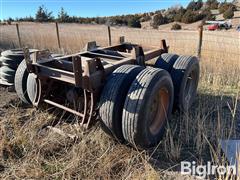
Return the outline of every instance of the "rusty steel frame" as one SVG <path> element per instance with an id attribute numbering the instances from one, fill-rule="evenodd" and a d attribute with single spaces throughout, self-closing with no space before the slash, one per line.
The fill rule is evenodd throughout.
<path id="1" fill-rule="evenodd" d="M 35 99 L 33 103 L 34 106 L 38 106 L 42 102 L 46 103 L 64 110 L 82 118 L 81 123 L 82 126 L 88 128 L 90 123 L 103 86 L 105 82 L 105 78 L 117 68 L 126 64 L 137 64 L 145 67 L 145 62 L 159 56 L 163 53 L 168 53 L 168 48 L 164 39 L 162 40 L 159 48 L 152 48 L 144 52 L 143 48 L 139 45 L 121 42 L 123 43 L 114 46 L 102 47 L 97 47 L 95 42 L 89 42 L 86 46 L 85 51 L 74 54 L 61 57 L 53 58 L 48 50 L 38 51 L 30 56 L 29 49 L 24 48 L 24 53 L 28 71 L 36 75 L 36 88 L 37 90 Z M 48 98 L 50 97 L 49 92 L 55 87 L 52 83 L 60 82 L 83 90 L 84 102 L 84 107 L 83 112 L 76 111 L 76 108 L 72 109 L 64 105 L 58 103 Z"/>

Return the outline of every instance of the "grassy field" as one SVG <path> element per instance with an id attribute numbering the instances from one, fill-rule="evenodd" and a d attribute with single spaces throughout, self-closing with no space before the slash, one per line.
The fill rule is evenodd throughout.
<path id="1" fill-rule="evenodd" d="M 193 179 L 179 175 L 180 161 L 195 161 L 199 164 L 204 164 L 208 161 L 218 164 L 225 164 L 226 162 L 219 145 L 219 139 L 239 138 L 240 104 L 240 38 L 238 33 L 218 32 L 204 32 L 203 47 L 201 62 L 201 75 L 197 100 L 189 112 L 184 114 L 175 113 L 166 128 L 166 132 L 163 139 L 158 146 L 147 151 L 140 151 L 119 143 L 104 134 L 98 123 L 85 133 L 70 117 L 66 117 L 64 112 L 57 110 L 50 113 L 51 109 L 44 109 L 40 110 L 24 107 L 16 97 L 15 93 L 2 88 L 0 94 L 0 178 L 27 179 L 68 179 L 73 178 L 84 179 Z M 123 28 L 112 28 L 113 42 L 117 42 L 119 36 L 124 35 L 127 41 L 135 42 L 146 45 L 158 46 L 162 38 L 167 39 L 171 52 L 192 55 L 196 54 L 198 35 L 198 31 L 183 31 L 175 32 L 151 30 L 139 30 Z M 76 52 L 82 49 L 87 41 L 96 40 L 101 45 L 108 45 L 107 30 L 105 26 L 85 26 L 73 24 L 69 25 L 61 24 L 60 29 L 61 42 L 63 47 L 62 51 L 66 53 Z M 54 24 L 29 24 L 20 27 L 23 42 L 30 47 L 41 48 L 48 48 L 54 51 L 58 51 Z M 17 46 L 17 40 L 14 26 L 1 26 L 1 35 L 0 44 L 2 48 Z"/>

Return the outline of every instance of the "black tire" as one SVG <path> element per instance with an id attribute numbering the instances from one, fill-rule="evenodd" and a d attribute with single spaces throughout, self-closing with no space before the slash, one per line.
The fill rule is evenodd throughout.
<path id="1" fill-rule="evenodd" d="M 154 66 L 154 67 L 163 69 L 169 72 L 171 72 L 172 69 L 175 62 L 178 58 L 179 56 L 175 54 L 174 54 L 165 53 L 161 55 L 157 60 Z"/>
<path id="2" fill-rule="evenodd" d="M 175 93 L 174 96 L 174 107 L 175 109 L 179 109 L 184 112 L 188 111 L 192 104 L 193 104 L 197 91 L 198 84 L 200 71 L 199 62 L 198 58 L 193 56 L 180 56 L 175 63 L 171 72 L 171 76 L 173 81 Z"/>
<path id="3" fill-rule="evenodd" d="M 0 58 L 0 63 L 5 66 L 8 66 L 15 70 L 16 70 L 20 62 L 15 61 L 9 58 L 3 56 L 1 57 Z"/>
<path id="4" fill-rule="evenodd" d="M 14 61 L 18 64 L 22 63 L 21 62 L 24 58 L 24 54 L 22 50 L 20 49 L 15 49 L 11 50 L 3 51 L 1 54 L 3 57 L 8 58 Z"/>
<path id="5" fill-rule="evenodd" d="M 9 82 L 7 83 L 12 83 L 14 82 L 14 78 L 16 71 L 7 66 L 2 66 L 0 69 L 0 78 L 4 81 Z"/>
<path id="6" fill-rule="evenodd" d="M 0 78 L 4 81 L 12 84 L 13 82 L 14 84 L 14 75 L 12 75 L 1 72 L 0 74 Z"/>
<path id="7" fill-rule="evenodd" d="M 122 120 L 122 126 L 124 138 L 130 143 L 135 146 L 145 149 L 153 146 L 157 144 L 161 139 L 163 135 L 165 129 L 165 125 L 167 121 L 171 115 L 173 104 L 173 100 L 174 90 L 172 81 L 170 76 L 168 72 L 162 69 L 154 68 L 148 68 L 139 73 L 133 82 L 129 90 L 128 95 L 125 101 Z"/>
<path id="8" fill-rule="evenodd" d="M 16 71 L 13 69 L 7 66 L 2 66 L 0 72 L 3 73 L 8 74 L 14 76 Z"/>
<path id="9" fill-rule="evenodd" d="M 35 98 L 37 89 L 37 85 L 36 81 L 35 76 L 34 74 L 30 73 L 27 79 L 27 93 L 32 104 L 34 103 Z"/>
<path id="10" fill-rule="evenodd" d="M 125 100 L 128 90 L 130 87 L 135 78 L 144 68 L 140 66 L 132 65 L 123 65 L 114 71 L 110 76 L 103 90 L 100 100 L 100 105 L 99 114 L 106 128 L 102 128 L 109 134 L 116 137 L 118 140 L 122 141 L 124 140 L 122 132 L 122 113 Z"/>
<path id="11" fill-rule="evenodd" d="M 27 81 L 29 73 L 28 74 L 26 63 L 25 61 L 22 61 L 18 67 L 17 71 L 16 72 L 14 86 L 15 84 L 15 89 L 19 98 L 26 104 L 31 104 L 31 102 L 28 95 L 27 90 Z"/>
<path id="12" fill-rule="evenodd" d="M 7 57 L 12 56 L 23 56 L 24 54 L 22 50 L 20 49 L 11 49 L 13 50 L 8 50 L 1 52 L 1 56 Z"/>

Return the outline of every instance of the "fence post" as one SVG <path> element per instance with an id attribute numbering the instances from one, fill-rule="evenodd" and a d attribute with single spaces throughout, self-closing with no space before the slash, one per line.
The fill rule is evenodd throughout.
<path id="1" fill-rule="evenodd" d="M 55 24 L 56 24 L 56 31 L 57 35 L 58 45 L 59 49 L 61 49 L 60 38 L 59 33 L 59 29 L 57 21 Z"/>
<path id="2" fill-rule="evenodd" d="M 109 25 L 108 27 L 108 34 L 109 46 L 113 45 L 112 44 L 111 35 L 111 29 Z"/>
<path id="3" fill-rule="evenodd" d="M 20 25 L 16 24 L 17 35 L 18 37 L 19 47 L 22 48 L 21 37 L 20 38 L 19 26 Z"/>
<path id="4" fill-rule="evenodd" d="M 120 36 L 119 39 L 119 43 L 122 44 L 125 42 L 125 37 L 124 36 Z"/>
<path id="5" fill-rule="evenodd" d="M 197 55 L 200 59 L 201 57 L 202 45 L 203 35 L 203 24 L 199 26 L 199 39 L 198 46 Z"/>

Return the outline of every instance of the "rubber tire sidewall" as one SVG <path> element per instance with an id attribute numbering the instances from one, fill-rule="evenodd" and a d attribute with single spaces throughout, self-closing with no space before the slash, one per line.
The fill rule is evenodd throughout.
<path id="1" fill-rule="evenodd" d="M 28 95 L 27 90 L 27 82 L 28 76 L 29 74 L 27 70 L 27 66 L 25 60 L 23 60 L 20 64 L 16 72 L 14 86 L 15 84 L 15 89 L 19 98 L 26 104 L 31 104 L 31 102 Z"/>
<path id="2" fill-rule="evenodd" d="M 168 109 L 167 118 L 170 118 L 172 110 L 173 104 L 173 99 L 174 91 L 172 81 L 170 76 L 167 71 L 161 69 L 156 75 L 152 78 L 150 83 L 146 89 L 146 92 L 140 97 L 135 97 L 133 101 L 139 101 L 135 103 L 133 102 L 127 103 L 127 101 L 131 101 L 131 95 L 125 102 L 124 111 L 123 117 L 125 125 L 123 123 L 123 128 L 128 128 L 132 130 L 131 134 L 133 135 L 128 134 L 128 135 L 124 134 L 125 139 L 129 141 L 133 145 L 145 149 L 156 145 L 161 139 L 164 133 L 165 129 L 165 125 L 167 121 L 164 122 L 161 128 L 158 133 L 154 136 L 150 131 L 149 124 L 149 115 L 150 111 L 149 108 L 157 92 L 162 88 L 159 87 L 166 87 L 168 91 L 169 95 L 169 105 Z M 132 124 L 136 124 L 135 129 L 131 129 L 134 127 L 126 127 L 128 122 L 125 122 L 130 120 L 128 114 L 129 113 L 134 114 L 134 117 L 131 116 L 130 118 L 135 118 L 134 123 Z M 134 81 L 131 88 L 130 87 L 129 93 L 137 89 L 134 84 L 139 82 Z M 132 104 L 136 104 L 133 107 Z"/>

